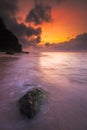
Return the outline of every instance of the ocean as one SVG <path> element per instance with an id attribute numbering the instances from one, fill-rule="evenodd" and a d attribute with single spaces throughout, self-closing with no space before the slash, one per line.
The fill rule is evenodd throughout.
<path id="1" fill-rule="evenodd" d="M 87 130 L 87 53 L 85 52 L 36 52 L 32 52 L 28 55 L 24 54 L 20 54 L 10 55 L 0 54 L 0 130 Z M 27 118 L 21 115 L 19 111 L 18 102 L 19 98 L 22 96 L 29 90 L 34 87 L 39 87 L 43 89 L 47 92 L 47 98 L 45 102 L 41 106 L 40 110 L 34 118 L 30 120 Z"/>

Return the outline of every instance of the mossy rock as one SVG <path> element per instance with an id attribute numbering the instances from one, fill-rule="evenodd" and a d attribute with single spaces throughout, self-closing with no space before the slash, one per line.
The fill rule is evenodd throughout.
<path id="1" fill-rule="evenodd" d="M 42 89 L 37 88 L 33 88 L 33 89 L 27 92 L 24 96 L 19 99 L 20 112 L 25 115 L 29 118 L 33 118 L 35 116 L 39 109 L 43 100 L 44 92 Z"/>

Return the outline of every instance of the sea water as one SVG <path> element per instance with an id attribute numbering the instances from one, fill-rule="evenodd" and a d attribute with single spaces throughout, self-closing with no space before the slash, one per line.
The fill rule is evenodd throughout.
<path id="1" fill-rule="evenodd" d="M 0 55 L 0 130 L 87 130 L 87 53 L 85 52 L 72 53 L 56 52 L 33 52 L 28 55 L 24 54 L 9 55 L 1 54 Z M 18 101 L 21 96 L 22 96 L 29 90 L 34 87 L 39 87 L 43 89 L 47 92 L 47 97 L 46 101 L 42 105 L 40 110 L 34 118 L 30 120 L 20 114 L 18 105 Z"/>

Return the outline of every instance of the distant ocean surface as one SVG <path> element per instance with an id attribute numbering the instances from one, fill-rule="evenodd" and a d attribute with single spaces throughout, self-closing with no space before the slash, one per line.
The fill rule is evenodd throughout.
<path id="1" fill-rule="evenodd" d="M 32 52 L 28 55 L 24 54 L 14 55 L 10 55 L 0 54 L 0 130 L 87 130 L 87 53 L 85 52 L 80 53 L 80 52 L 76 53 L 58 52 Z M 42 88 L 47 91 L 48 95 L 47 97 L 47 101 L 41 106 L 40 112 L 36 115 L 34 119 L 30 120 L 22 116 L 19 111 L 17 102 L 20 97 L 25 94 L 28 90 L 32 88 L 33 87 L 38 87 Z"/>

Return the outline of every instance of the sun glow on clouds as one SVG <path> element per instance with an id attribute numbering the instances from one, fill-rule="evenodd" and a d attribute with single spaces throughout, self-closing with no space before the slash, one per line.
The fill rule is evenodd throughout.
<path id="1" fill-rule="evenodd" d="M 67 8 L 67 6 L 61 6 L 59 9 L 55 8 L 53 8 L 52 17 L 53 15 L 53 22 L 49 24 L 46 24 L 42 25 L 43 32 L 42 34 L 42 38 L 44 42 L 49 42 L 56 43 L 60 42 L 65 41 L 69 38 L 67 37 L 71 38 L 75 38 L 78 34 L 84 33 L 82 32 L 87 32 L 87 27 L 86 25 L 87 19 L 84 20 L 85 15 L 86 17 L 86 12 L 80 9 L 75 7 L 73 8 L 71 7 Z"/>
<path id="2" fill-rule="evenodd" d="M 54 9 L 53 13 L 52 11 L 53 21 L 51 23 L 47 24 L 44 23 L 42 26 L 42 30 L 43 30 L 42 34 L 42 38 L 44 42 L 58 43 L 59 42 L 67 40 L 67 37 L 70 36 L 71 36 L 71 34 L 69 30 L 69 27 L 67 25 L 67 19 L 64 11 L 60 10 L 59 11 L 56 9 Z"/>
<path id="3" fill-rule="evenodd" d="M 87 22 L 86 15 L 86 11 L 81 9 L 76 5 L 76 7 L 72 5 L 69 5 L 66 3 L 62 4 L 62 5 L 58 7 L 53 6 L 52 9 L 52 20 L 53 18 L 52 22 L 48 23 L 44 23 L 41 25 L 40 25 L 42 29 L 42 34 L 41 39 L 42 37 L 42 42 L 41 42 L 42 44 L 48 42 L 52 43 L 56 43 L 64 41 L 66 41 L 68 37 L 71 38 L 77 37 L 75 36 L 81 33 L 86 32 L 87 32 L 87 28 L 86 23 Z M 19 23 L 24 22 L 26 24 L 24 20 L 29 11 L 33 6 L 34 8 L 34 3 L 30 1 L 26 0 L 26 4 L 23 0 L 20 3 L 19 1 L 20 10 L 17 17 Z"/>

